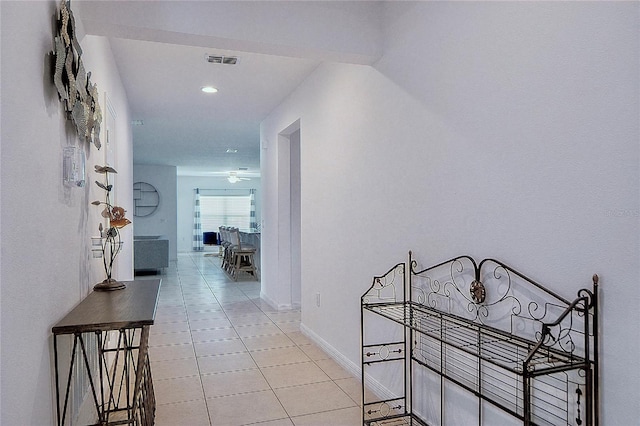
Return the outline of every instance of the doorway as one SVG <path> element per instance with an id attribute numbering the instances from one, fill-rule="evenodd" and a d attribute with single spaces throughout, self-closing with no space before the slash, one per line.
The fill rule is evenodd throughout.
<path id="1" fill-rule="evenodd" d="M 291 198 L 290 196 L 291 248 L 291 286 L 292 308 L 301 308 L 301 214 L 300 155 L 300 128 L 290 135 L 290 190 Z"/>
<path id="2" fill-rule="evenodd" d="M 286 279 L 281 279 L 278 285 L 283 287 L 277 292 L 283 294 L 288 301 L 291 308 L 301 308 L 301 288 L 302 273 L 301 264 L 301 141 L 300 122 L 298 120 L 279 133 L 278 138 L 278 177 L 279 207 L 280 215 L 278 228 L 280 271 L 280 277 Z"/>

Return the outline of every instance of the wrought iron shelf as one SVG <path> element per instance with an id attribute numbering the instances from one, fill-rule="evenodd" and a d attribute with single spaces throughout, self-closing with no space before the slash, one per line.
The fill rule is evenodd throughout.
<path id="1" fill-rule="evenodd" d="M 566 368 L 571 369 L 586 362 L 584 358 L 553 349 L 548 347 L 544 347 L 534 353 L 530 354 L 536 343 L 528 341 L 498 329 L 494 329 L 488 326 L 482 326 L 465 319 L 449 315 L 443 313 L 414 302 L 372 305 L 363 308 L 371 311 L 442 343 L 458 348 L 462 351 L 516 373 L 522 373 L 521 367 L 527 356 L 531 355 L 532 359 L 529 363 L 531 374 Z"/>
<path id="2" fill-rule="evenodd" d="M 464 256 L 418 271 L 410 253 L 408 264 L 399 263 L 382 276 L 374 278 L 372 286 L 362 297 L 361 329 L 362 341 L 363 425 L 429 424 L 446 424 L 451 406 L 444 396 L 453 385 L 477 401 L 477 424 L 482 425 L 490 406 L 527 425 L 599 425 L 598 390 L 597 276 L 594 276 L 593 290 L 581 289 L 576 300 L 568 301 L 502 263 L 488 259 L 477 264 L 472 258 Z M 367 387 L 382 390 L 383 398 L 364 393 Z M 402 385 L 391 383 L 388 390 L 383 380 L 394 382 L 393 377 L 403 377 Z M 438 408 L 425 402 L 425 394 L 440 402 Z"/>

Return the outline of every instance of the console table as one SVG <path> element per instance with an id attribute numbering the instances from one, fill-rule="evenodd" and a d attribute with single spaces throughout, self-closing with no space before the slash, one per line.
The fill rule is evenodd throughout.
<path id="1" fill-rule="evenodd" d="M 52 328 L 54 352 L 57 422 L 59 426 L 69 425 L 77 414 L 69 406 L 75 404 L 76 411 L 85 397 L 92 399 L 95 410 L 91 415 L 95 420 L 92 424 L 105 425 L 130 424 L 141 425 L 153 425 L 155 414 L 155 400 L 148 354 L 149 327 L 154 321 L 161 279 L 125 281 L 126 289 L 106 292 L 93 291 L 70 312 Z M 59 342 L 63 335 L 68 335 L 69 348 Z"/>

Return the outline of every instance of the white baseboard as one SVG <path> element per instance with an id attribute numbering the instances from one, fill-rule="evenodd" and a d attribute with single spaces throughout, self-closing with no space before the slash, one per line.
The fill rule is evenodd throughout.
<path id="1" fill-rule="evenodd" d="M 260 293 L 260 298 L 265 302 L 272 308 L 278 311 L 283 311 L 292 310 L 292 305 L 288 304 L 282 304 L 278 305 L 276 302 L 271 299 L 262 291 Z"/>
<path id="2" fill-rule="evenodd" d="M 362 371 L 361 366 L 353 362 L 343 354 L 323 339 L 312 330 L 301 323 L 300 328 L 302 334 L 309 338 L 333 359 L 334 361 L 360 381 L 362 381 Z M 381 400 L 397 398 L 397 396 L 378 381 L 369 375 L 365 378 L 367 387 L 372 392 Z"/>
<path id="3" fill-rule="evenodd" d="M 325 352 L 337 363 L 355 377 L 359 379 L 361 378 L 361 370 L 360 366 L 354 363 L 318 335 L 302 323 L 301 322 L 300 327 L 301 332 L 321 348 Z"/>

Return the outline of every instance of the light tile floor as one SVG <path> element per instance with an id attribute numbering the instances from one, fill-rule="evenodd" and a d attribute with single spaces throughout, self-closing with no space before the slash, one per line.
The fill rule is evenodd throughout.
<path id="1" fill-rule="evenodd" d="M 155 325 L 150 328 L 150 357 L 157 405 L 156 425 L 230 425 L 260 424 L 265 426 L 296 425 L 348 426 L 361 424 L 360 381 L 342 368 L 299 331 L 300 311 L 278 312 L 260 300 L 260 282 L 247 280 L 234 282 L 219 268 L 219 258 L 205 256 L 201 253 L 183 254 L 163 273 Z"/>

